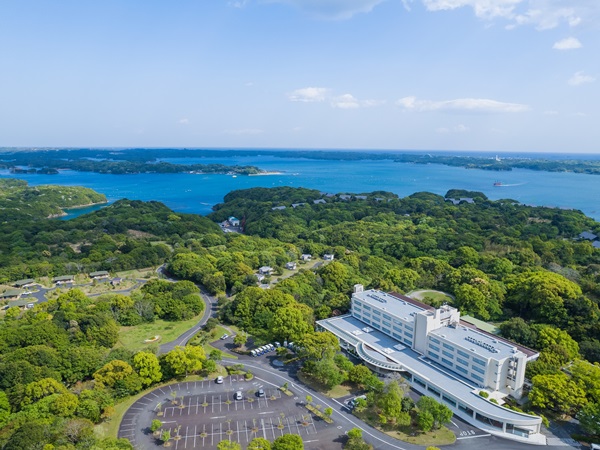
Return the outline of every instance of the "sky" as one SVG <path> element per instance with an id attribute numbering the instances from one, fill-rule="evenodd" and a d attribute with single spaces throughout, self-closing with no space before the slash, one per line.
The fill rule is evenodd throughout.
<path id="1" fill-rule="evenodd" d="M 0 4 L 0 147 L 139 147 L 376 149 L 516 151 L 575 153 L 600 153 L 600 0 L 55 0 L 3 0 Z"/>

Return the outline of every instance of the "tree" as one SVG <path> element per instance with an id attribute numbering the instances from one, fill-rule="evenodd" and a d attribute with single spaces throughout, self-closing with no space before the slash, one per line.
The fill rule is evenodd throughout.
<path id="1" fill-rule="evenodd" d="M 157 419 L 153 419 L 151 424 L 150 429 L 152 432 L 158 431 L 161 428 L 162 424 L 163 423 L 159 420 Z"/>
<path id="2" fill-rule="evenodd" d="M 53 413 L 59 416 L 67 418 L 72 417 L 76 410 L 78 406 L 79 401 L 77 396 L 71 393 L 63 393 L 56 396 L 51 404 L 50 408 Z"/>
<path id="3" fill-rule="evenodd" d="M 304 334 L 302 338 L 298 341 L 296 341 L 302 349 L 302 352 L 309 358 L 316 359 L 333 358 L 339 350 L 339 342 L 335 335 L 329 332 L 312 332 Z"/>
<path id="4" fill-rule="evenodd" d="M 447 423 L 451 420 L 453 414 L 451 410 L 445 405 L 441 404 L 431 397 L 426 396 L 422 396 L 417 403 L 417 407 L 419 408 L 419 413 L 424 412 L 429 412 L 433 419 L 433 428 L 437 429 Z"/>
<path id="5" fill-rule="evenodd" d="M 324 359 L 316 361 L 312 369 L 312 376 L 318 381 L 330 389 L 342 383 L 345 379 L 345 374 L 340 370 L 332 359 Z"/>
<path id="6" fill-rule="evenodd" d="M 246 344 L 247 340 L 248 337 L 246 333 L 239 332 L 236 336 L 235 336 L 233 341 L 237 348 L 244 346 Z"/>
<path id="7" fill-rule="evenodd" d="M 361 364 L 360 365 L 356 365 L 352 367 L 348 373 L 348 380 L 360 386 L 365 386 L 368 382 L 372 374 L 371 370 Z"/>
<path id="8" fill-rule="evenodd" d="M 312 325 L 306 319 L 306 315 L 312 313 L 309 307 L 305 305 L 296 303 L 296 304 L 277 309 L 272 317 L 270 328 L 270 332 L 273 338 L 281 342 L 285 340 L 296 342 L 301 341 L 305 335 L 312 333 L 313 329 Z"/>
<path id="9" fill-rule="evenodd" d="M 272 446 L 270 442 L 267 439 L 258 437 L 250 441 L 248 445 L 247 450 L 271 450 Z"/>
<path id="10" fill-rule="evenodd" d="M 133 364 L 139 375 L 144 386 L 149 386 L 155 382 L 159 382 L 162 378 L 162 374 L 159 361 L 156 355 L 151 353 L 142 351 L 135 354 L 133 360 Z"/>
<path id="11" fill-rule="evenodd" d="M 217 445 L 217 450 L 242 450 L 241 446 L 239 443 L 227 440 L 221 440 Z"/>
<path id="12" fill-rule="evenodd" d="M 583 407 L 579 412 L 577 416 L 584 431 L 593 435 L 600 435 L 600 403 L 594 403 L 590 402 L 583 406 Z"/>
<path id="13" fill-rule="evenodd" d="M 567 414 L 587 403 L 585 393 L 573 380 L 571 380 L 565 373 L 559 372 L 558 374 L 538 375 L 532 378 L 533 386 L 529 395 L 529 400 L 534 407 L 555 411 L 563 414 Z"/>
<path id="14" fill-rule="evenodd" d="M 272 445 L 272 450 L 303 450 L 304 447 L 302 439 L 299 435 L 295 434 L 285 434 L 277 439 L 276 438 Z"/>
<path id="15" fill-rule="evenodd" d="M 189 345 L 185 347 L 177 346 L 172 350 L 166 354 L 164 358 L 171 371 L 177 376 L 183 375 L 187 376 L 189 372 L 201 371 L 203 363 L 206 359 L 204 351 L 201 346 L 193 346 Z"/>
<path id="16" fill-rule="evenodd" d="M 420 411 L 417 415 L 417 424 L 420 430 L 427 432 L 433 429 L 434 424 L 434 420 L 433 416 L 430 412 L 425 410 L 426 411 Z"/>
<path id="17" fill-rule="evenodd" d="M 371 447 L 363 440 L 362 431 L 358 428 L 351 428 L 347 433 L 348 439 L 344 446 L 344 450 L 369 450 Z"/>
<path id="18" fill-rule="evenodd" d="M 38 381 L 30 383 L 25 386 L 23 399 L 20 405 L 24 406 L 35 402 L 47 396 L 57 393 L 66 393 L 67 391 L 65 387 L 58 381 L 52 378 L 45 378 Z"/>
<path id="19" fill-rule="evenodd" d="M 114 386 L 117 381 L 123 380 L 135 372 L 129 363 L 119 360 L 114 360 L 109 362 L 96 372 L 95 372 L 93 376 L 98 386 L 101 387 L 105 385 L 110 387 Z"/>
<path id="20" fill-rule="evenodd" d="M 161 439 L 165 445 L 166 445 L 171 438 L 171 434 L 169 430 L 164 430 L 161 434 Z"/>

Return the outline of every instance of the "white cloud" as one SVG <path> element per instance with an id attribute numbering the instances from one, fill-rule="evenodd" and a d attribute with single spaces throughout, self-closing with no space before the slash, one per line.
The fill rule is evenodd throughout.
<path id="1" fill-rule="evenodd" d="M 568 80 L 568 84 L 572 86 L 578 86 L 583 84 L 590 83 L 596 81 L 596 78 L 589 75 L 585 75 L 582 71 L 578 71 Z"/>
<path id="2" fill-rule="evenodd" d="M 422 0 L 427 9 L 431 11 L 451 10 L 464 7 L 471 7 L 479 18 L 489 19 L 499 17 L 503 17 L 510 18 L 514 13 L 515 7 L 524 0 Z"/>
<path id="3" fill-rule="evenodd" d="M 308 87 L 306 88 L 298 89 L 291 92 L 287 94 L 289 100 L 296 102 L 321 102 L 325 101 L 329 91 L 327 88 L 313 87 Z"/>
<path id="4" fill-rule="evenodd" d="M 245 7 L 248 2 L 248 0 L 237 0 L 235 1 L 229 1 L 228 4 L 231 7 L 237 8 L 239 9 Z"/>
<path id="5" fill-rule="evenodd" d="M 361 107 L 358 101 L 353 95 L 349 94 L 345 94 L 340 96 L 336 97 L 331 100 L 331 106 L 335 108 L 346 109 L 355 109 Z"/>
<path id="6" fill-rule="evenodd" d="M 540 30 L 552 29 L 563 23 L 573 28 L 584 21 L 600 23 L 600 2 L 596 0 L 421 0 L 429 11 L 451 10 L 464 7 L 472 8 L 477 17 L 488 20 L 502 18 L 510 21 L 506 28 L 511 29 L 519 25 L 531 25 Z"/>
<path id="7" fill-rule="evenodd" d="M 559 113 L 558 111 L 552 110 L 547 110 L 543 112 L 544 115 L 551 116 L 558 115 Z"/>
<path id="8" fill-rule="evenodd" d="M 471 129 L 470 128 L 462 124 L 461 124 L 451 127 L 444 127 L 436 129 L 437 134 L 438 133 L 463 133 L 467 132 Z"/>
<path id="9" fill-rule="evenodd" d="M 189 119 L 185 118 L 183 118 L 179 120 L 178 123 L 184 125 L 188 125 L 190 123 Z"/>
<path id="10" fill-rule="evenodd" d="M 244 129 L 226 130 L 224 132 L 225 134 L 236 135 L 256 135 L 264 133 L 264 130 L 260 129 L 252 128 L 242 128 Z"/>
<path id="11" fill-rule="evenodd" d="M 528 105 L 513 103 L 500 102 L 495 100 L 474 98 L 466 98 L 443 101 L 418 100 L 415 96 L 402 98 L 395 103 L 407 111 L 425 112 L 432 111 L 455 112 L 480 113 L 516 113 L 526 111 L 530 109 Z"/>
<path id="12" fill-rule="evenodd" d="M 576 38 L 572 37 L 569 37 L 556 42 L 553 46 L 553 49 L 562 50 L 568 50 L 581 48 L 582 46 L 581 42 Z"/>
<path id="13" fill-rule="evenodd" d="M 319 18 L 339 20 L 348 19 L 358 13 L 368 13 L 376 6 L 386 0 L 267 0 L 274 3 L 282 3 L 291 5 Z"/>

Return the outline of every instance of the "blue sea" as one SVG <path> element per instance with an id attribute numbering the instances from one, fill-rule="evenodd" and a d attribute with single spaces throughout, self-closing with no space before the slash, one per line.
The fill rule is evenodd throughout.
<path id="1" fill-rule="evenodd" d="M 207 215 L 214 205 L 223 201 L 224 196 L 232 190 L 259 187 L 289 186 L 310 188 L 333 193 L 347 192 L 354 193 L 365 193 L 377 190 L 390 191 L 402 197 L 418 192 L 425 191 L 443 195 L 450 189 L 456 188 L 483 192 L 491 199 L 509 198 L 525 204 L 583 210 L 584 214 L 600 220 L 600 176 L 568 173 L 555 173 L 517 169 L 509 172 L 498 172 L 460 168 L 434 164 L 426 165 L 377 160 L 347 161 L 314 160 L 301 158 L 281 158 L 270 155 L 250 156 L 203 158 L 165 158 L 161 160 L 176 163 L 188 163 L 239 165 L 253 165 L 265 170 L 281 172 L 273 175 L 245 176 L 190 174 L 157 174 L 111 175 L 65 170 L 56 175 L 13 175 L 5 171 L 0 171 L 0 177 L 24 178 L 30 185 L 53 184 L 86 186 L 106 195 L 111 203 L 122 198 L 161 201 L 175 211 Z M 71 210 L 66 218 L 71 218 L 100 208 L 96 207 Z M 543 155 L 537 154 L 533 157 L 559 158 L 559 155 Z M 502 181 L 503 187 L 493 187 L 494 181 Z M 585 155 L 585 159 L 596 159 L 598 155 Z M 567 155 L 574 159 L 576 155 Z"/>

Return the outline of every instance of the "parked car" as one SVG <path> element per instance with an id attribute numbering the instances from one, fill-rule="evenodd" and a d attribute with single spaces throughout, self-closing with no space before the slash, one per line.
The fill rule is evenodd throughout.
<path id="1" fill-rule="evenodd" d="M 225 381 L 224 380 L 223 376 L 218 376 L 215 381 L 217 384 L 221 384 Z"/>
<path id="2" fill-rule="evenodd" d="M 242 391 L 236 391 L 234 395 L 234 400 L 242 400 L 243 398 L 243 396 Z"/>
<path id="3" fill-rule="evenodd" d="M 220 339 L 223 340 L 227 339 L 228 337 L 229 339 L 229 335 L 227 334 L 223 334 L 225 335 L 222 335 Z"/>
<path id="4" fill-rule="evenodd" d="M 257 392 L 257 396 L 260 397 L 264 397 L 265 395 L 265 393 L 263 389 L 261 387 Z"/>

